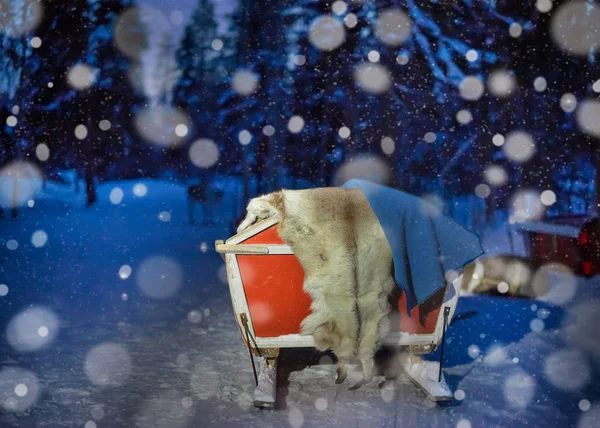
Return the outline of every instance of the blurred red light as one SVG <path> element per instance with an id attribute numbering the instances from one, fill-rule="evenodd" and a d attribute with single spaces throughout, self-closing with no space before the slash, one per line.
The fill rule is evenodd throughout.
<path id="1" fill-rule="evenodd" d="M 585 260 L 587 261 L 583 261 L 582 266 L 583 274 L 586 275 L 592 275 L 593 271 L 593 266 L 591 261 L 589 260 Z"/>
<path id="2" fill-rule="evenodd" d="M 584 230 L 584 231 L 581 232 L 579 236 L 579 244 L 582 245 L 587 245 L 588 241 L 588 232 Z"/>

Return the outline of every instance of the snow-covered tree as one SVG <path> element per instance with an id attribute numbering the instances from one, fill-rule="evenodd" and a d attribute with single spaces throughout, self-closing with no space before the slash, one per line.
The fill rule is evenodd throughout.
<path id="1" fill-rule="evenodd" d="M 214 6 L 210 0 L 200 0 L 185 30 L 184 36 L 176 55 L 181 77 L 179 84 L 188 95 L 192 92 L 201 99 L 210 92 L 208 88 L 214 85 L 215 81 L 213 60 L 216 55 L 212 45 L 217 35 L 217 25 L 214 14 Z"/>
<path id="2" fill-rule="evenodd" d="M 182 39 L 176 53 L 176 60 L 179 77 L 174 90 L 174 103 L 188 113 L 193 124 L 188 144 L 179 151 L 179 163 L 188 167 L 186 174 L 195 177 L 205 173 L 189 162 L 188 153 L 191 144 L 199 138 L 207 138 L 215 141 L 221 154 L 219 163 L 225 162 L 231 165 L 232 161 L 228 157 L 223 142 L 215 125 L 215 118 L 218 114 L 217 100 L 223 89 L 223 79 L 224 69 L 218 67 L 223 46 L 221 41 L 217 36 L 217 24 L 213 2 L 208 0 L 199 0 L 197 5 L 189 20 Z"/>
<path id="3" fill-rule="evenodd" d="M 288 31 L 288 40 L 296 41 L 295 53 L 302 65 L 294 67 L 293 77 L 296 90 L 294 112 L 305 119 L 304 131 L 292 137 L 297 141 L 287 148 L 299 174 L 309 165 L 308 175 L 323 185 L 342 161 L 349 161 L 359 152 L 388 157 L 396 186 L 417 194 L 436 192 L 446 197 L 473 192 L 477 185 L 484 184 L 487 165 L 496 164 L 506 169 L 508 184 L 492 191 L 503 205 L 519 186 L 547 186 L 550 182 L 550 168 L 560 162 L 570 162 L 578 141 L 588 141 L 574 126 L 574 114 L 560 109 L 561 96 L 571 91 L 569 82 L 590 80 L 588 60 L 565 57 L 548 38 L 549 17 L 537 11 L 534 1 L 520 4 L 510 1 L 424 1 L 409 0 L 341 3 L 336 6 L 307 0 L 285 10 L 294 20 Z M 506 148 L 492 142 L 494 135 L 506 136 L 518 130 L 526 131 L 537 148 L 528 161 L 516 162 L 507 155 Z M 550 87 L 546 92 L 535 89 L 534 82 L 540 76 Z M 382 140 L 388 145 L 388 154 L 382 148 Z M 568 149 L 561 141 L 569 141 Z"/>
<path id="4" fill-rule="evenodd" d="M 141 164 L 146 150 L 134 146 L 132 137 L 135 133 L 132 117 L 132 107 L 142 101 L 135 93 L 131 82 L 135 61 L 125 56 L 118 48 L 115 38 L 117 22 L 134 2 L 130 0 L 89 0 L 91 29 L 88 34 L 86 54 L 78 63 L 71 81 L 77 88 L 77 95 L 69 104 L 70 117 L 69 126 L 71 130 L 66 147 L 68 153 L 74 157 L 74 163 L 85 179 L 88 204 L 95 203 L 95 179 L 107 176 L 119 176 L 121 171 L 132 171 L 125 159 L 130 156 L 136 157 Z M 134 39 L 137 48 L 141 50 L 145 49 L 144 28 L 138 17 L 127 18 L 126 26 L 131 33 L 141 35 Z M 76 135 L 77 126 L 85 128 L 86 132 Z M 81 79 L 82 86 L 76 82 Z"/>
<path id="5" fill-rule="evenodd" d="M 219 100 L 220 111 L 217 122 L 229 139 L 231 150 L 239 153 L 245 177 L 244 199 L 248 198 L 255 192 L 267 192 L 282 185 L 276 182 L 285 175 L 285 148 L 288 137 L 287 124 L 292 114 L 292 83 L 288 68 L 288 43 L 285 31 L 291 20 L 283 12 L 291 2 L 271 2 L 242 0 L 235 18 L 237 30 L 237 43 L 235 67 L 227 78 L 228 87 Z M 251 175 L 258 178 L 258 189 L 250 189 L 249 182 Z"/>
<path id="6" fill-rule="evenodd" d="M 0 55 L 0 92 L 5 100 L 11 101 L 16 99 L 19 88 L 23 82 L 28 61 L 32 54 L 33 48 L 29 43 L 29 34 L 40 23 L 42 12 L 42 8 L 36 0 L 7 0 L 2 2 L 0 9 L 0 44 L 2 48 Z"/>
<path id="7" fill-rule="evenodd" d="M 19 84 L 9 91 L 9 96 L 4 98 L 5 109 L 10 109 L 16 123 L 14 127 L 5 126 L 7 122 L 3 120 L 1 125 L 4 129 L 2 141 L 4 161 L 14 158 L 26 159 L 39 165 L 46 174 L 50 176 L 57 167 L 65 168 L 72 159 L 63 157 L 61 153 L 65 143 L 65 117 L 68 113 L 65 102 L 74 97 L 77 93 L 67 84 L 67 70 L 84 55 L 87 47 L 88 5 L 86 0 L 78 0 L 67 3 L 56 1 L 49 1 L 41 3 L 29 1 L 19 3 L 30 10 L 30 21 L 26 27 L 27 31 L 15 31 L 2 34 L 3 40 L 11 36 L 13 47 L 2 51 L 0 55 L 4 55 L 18 62 L 19 70 L 13 68 Z M 49 149 L 49 155 L 36 156 L 38 146 Z M 57 36 L 65 33 L 68 29 L 71 38 Z M 81 18 L 73 20 L 73 15 Z M 68 136 L 73 136 L 71 128 Z M 8 78 L 8 72 L 3 76 Z"/>
<path id="8" fill-rule="evenodd" d="M 173 105 L 173 90 L 175 85 L 180 77 L 181 73 L 176 64 L 174 55 L 175 49 L 172 32 L 163 32 L 156 47 L 144 53 L 145 60 L 143 67 L 143 77 L 145 88 L 144 93 L 149 100 L 151 105 Z"/>

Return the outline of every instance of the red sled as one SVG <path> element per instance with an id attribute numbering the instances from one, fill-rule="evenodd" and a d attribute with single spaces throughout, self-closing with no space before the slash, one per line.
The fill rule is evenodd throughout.
<path id="1" fill-rule="evenodd" d="M 217 240 L 214 246 L 226 262 L 228 282 L 235 316 L 244 340 L 254 354 L 263 358 L 257 387 L 254 394 L 254 404 L 258 407 L 273 407 L 275 402 L 277 357 L 281 348 L 314 347 L 313 336 L 301 335 L 300 323 L 310 312 L 311 297 L 303 290 L 304 270 L 292 250 L 281 238 L 276 230 L 280 219 L 274 216 L 257 222 L 242 232 L 231 237 L 225 242 Z M 454 288 L 453 298 L 444 299 L 448 286 L 424 303 L 413 308 L 408 316 L 406 296 L 399 292 L 397 311 L 392 314 L 393 326 L 383 343 L 388 346 L 405 348 L 408 352 L 401 364 L 410 380 L 433 401 L 451 401 L 453 396 L 441 374 L 439 362 L 421 360 L 420 355 L 433 352 L 442 341 L 445 330 L 451 319 L 457 303 L 462 279 L 462 274 L 449 285 Z"/>

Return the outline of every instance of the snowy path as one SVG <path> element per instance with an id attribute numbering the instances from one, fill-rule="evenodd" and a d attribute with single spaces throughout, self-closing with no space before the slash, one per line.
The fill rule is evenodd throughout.
<path id="1" fill-rule="evenodd" d="M 117 183 L 125 194 L 122 204 L 111 206 L 107 196 L 115 184 L 101 187 L 99 210 L 57 206 L 57 194 L 40 199 L 32 210 L 24 209 L 19 221 L 0 220 L 0 282 L 10 288 L 0 299 L 0 427 L 137 427 L 144 428 L 304 426 L 411 427 L 563 427 L 592 428 L 600 414 L 599 370 L 600 343 L 595 327 L 600 324 L 598 302 L 600 279 L 579 281 L 574 303 L 564 308 L 540 302 L 481 297 L 461 299 L 446 341 L 446 378 L 461 400 L 439 407 L 426 400 L 404 375 L 380 388 L 383 376 L 352 392 L 347 388 L 352 384 L 334 385 L 335 369 L 328 357 L 306 350 L 283 352 L 279 368 L 278 411 L 262 411 L 252 407 L 251 394 L 254 383 L 248 355 L 233 319 L 227 286 L 222 281 L 223 260 L 211 250 L 214 239 L 228 237 L 225 227 L 202 228 L 188 225 L 183 188 L 147 180 L 148 195 L 134 199 L 130 182 Z M 30 316 L 25 326 L 41 336 L 24 336 L 21 345 L 48 344 L 37 350 L 21 353 L 9 344 L 9 327 L 30 304 L 45 309 L 59 319 L 57 331 L 39 332 L 50 321 Z M 35 398 L 22 412 L 6 412 L 1 407 L 16 389 L 7 379 L 7 372 L 23 375 L 22 368 L 34 374 L 40 393 L 35 397 L 35 382 L 22 380 L 29 388 L 22 399 Z M 179 278 L 181 285 L 167 300 L 153 300 L 143 295 L 155 293 Z M 46 231 L 48 242 L 38 249 L 30 241 L 36 230 Z M 157 270 L 149 270 L 143 261 L 160 255 Z M 18 241 L 18 249 L 8 250 L 8 240 Z M 130 265 L 131 275 L 121 268 Z"/>

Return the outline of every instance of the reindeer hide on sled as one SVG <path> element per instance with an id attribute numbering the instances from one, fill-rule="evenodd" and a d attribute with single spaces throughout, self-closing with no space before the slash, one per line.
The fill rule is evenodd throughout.
<path id="1" fill-rule="evenodd" d="M 257 220 L 275 215 L 279 217 L 278 234 L 290 246 L 301 264 L 305 274 L 303 288 L 312 297 L 311 312 L 301 323 L 301 334 L 313 336 L 316 348 L 322 351 L 332 350 L 338 359 L 337 383 L 346 379 L 349 360 L 355 358 L 361 360 L 365 381 L 373 378 L 373 356 L 388 330 L 389 296 L 397 283 L 412 299 L 414 305 L 446 285 L 444 277 L 444 256 L 436 242 L 406 242 L 406 237 L 425 232 L 428 238 L 436 236 L 435 223 L 425 218 L 429 215 L 412 202 L 421 200 L 411 195 L 361 180 L 352 180 L 340 188 L 333 187 L 302 190 L 284 190 L 252 199 L 247 208 L 247 216 L 238 229 L 238 234 Z M 435 283 L 420 284 L 419 269 L 414 269 L 416 264 L 425 262 L 436 268 L 436 278 L 430 272 L 424 276 Z M 474 246 L 473 250 L 461 255 L 459 262 L 465 264 L 480 254 L 481 247 Z M 460 248 L 461 232 L 470 233 L 457 224 L 458 229 L 453 230 Z M 400 199 L 394 202 L 393 197 L 403 197 L 410 196 L 411 206 L 403 206 L 406 200 Z M 450 253 L 449 261 L 453 263 L 457 261 Z M 407 260 L 408 255 L 421 260 Z M 420 225 L 425 228 L 421 231 L 414 225 Z M 391 200 L 387 190 L 394 192 Z M 400 284 L 398 272 L 403 274 Z M 415 249 L 423 248 L 420 255 Z M 419 224 L 411 222 L 424 219 Z"/>

